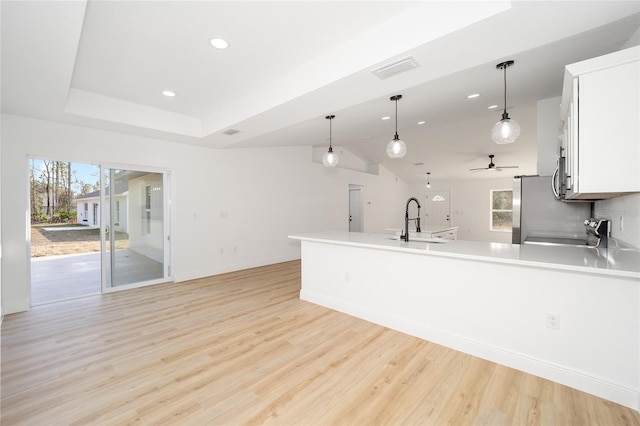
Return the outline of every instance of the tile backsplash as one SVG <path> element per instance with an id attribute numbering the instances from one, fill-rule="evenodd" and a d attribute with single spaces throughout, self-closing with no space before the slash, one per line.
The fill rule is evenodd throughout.
<path id="1" fill-rule="evenodd" d="M 640 248 L 640 194 L 634 194 L 621 197 L 595 202 L 594 208 L 595 218 L 606 219 L 611 220 L 611 236 L 616 239 L 629 245 L 636 248 Z"/>

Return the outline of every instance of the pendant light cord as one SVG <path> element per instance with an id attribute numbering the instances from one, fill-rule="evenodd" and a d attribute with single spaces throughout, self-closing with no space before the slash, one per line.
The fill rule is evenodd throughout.
<path id="1" fill-rule="evenodd" d="M 397 116 L 398 116 L 397 112 L 398 108 L 398 100 L 402 98 L 402 95 L 395 95 L 390 98 L 390 100 L 395 101 L 395 132 L 394 141 L 398 141 L 399 139 L 398 133 L 397 130 L 398 120 Z"/>
<path id="2" fill-rule="evenodd" d="M 395 102 L 395 139 L 398 139 L 397 124 L 398 124 L 397 113 L 398 104 L 398 100 L 396 97 Z"/>
<path id="3" fill-rule="evenodd" d="M 396 133 L 394 137 L 393 136 L 393 140 L 397 140 L 401 138 L 398 135 L 398 102 L 399 96 L 400 95 L 396 96 Z"/>
<path id="4" fill-rule="evenodd" d="M 335 115 L 329 115 L 325 117 L 325 118 L 329 120 L 330 124 L 330 143 L 329 152 L 332 152 L 332 119 L 335 118 Z"/>
<path id="5" fill-rule="evenodd" d="M 503 69 L 504 71 L 504 114 L 507 114 L 507 110 L 506 112 L 507 106 L 506 107 L 507 102 L 507 89 L 506 76 L 506 72 L 507 66 L 505 65 Z"/>
<path id="6" fill-rule="evenodd" d="M 508 116 L 507 109 L 507 88 L 506 73 L 506 69 L 514 63 L 512 60 L 509 60 L 496 65 L 496 68 L 504 70 L 503 71 L 504 94 L 504 107 L 502 116 L 502 120 L 505 120 L 509 118 Z"/>

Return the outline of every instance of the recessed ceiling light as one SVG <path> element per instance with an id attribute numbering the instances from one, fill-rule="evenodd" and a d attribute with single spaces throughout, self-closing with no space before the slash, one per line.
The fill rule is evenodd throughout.
<path id="1" fill-rule="evenodd" d="M 475 94 L 471 94 L 467 96 L 467 99 L 471 99 L 479 97 L 481 95 L 478 93 L 473 93 Z"/>
<path id="2" fill-rule="evenodd" d="M 385 116 L 380 119 L 382 120 L 388 120 L 392 117 L 389 116 Z"/>
<path id="3" fill-rule="evenodd" d="M 498 107 L 498 105 L 492 105 L 488 106 L 488 109 L 494 109 Z"/>
<path id="4" fill-rule="evenodd" d="M 162 90 L 162 94 L 165 96 L 170 97 L 174 97 L 176 94 L 173 92 L 168 90 L 164 90 L 163 92 Z"/>
<path id="5" fill-rule="evenodd" d="M 425 121 L 421 121 L 417 122 L 418 125 L 422 125 L 426 123 Z"/>
<path id="6" fill-rule="evenodd" d="M 226 49 L 228 46 L 228 42 L 225 40 L 221 38 L 213 38 L 210 40 L 210 44 L 215 48 L 220 49 Z"/>

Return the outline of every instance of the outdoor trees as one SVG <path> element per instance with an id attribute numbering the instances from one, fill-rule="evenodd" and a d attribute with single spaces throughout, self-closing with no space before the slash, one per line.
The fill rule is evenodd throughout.
<path id="1" fill-rule="evenodd" d="M 74 222 L 76 218 L 75 206 L 73 201 L 77 196 L 86 194 L 99 188 L 98 183 L 92 185 L 83 181 L 74 168 L 71 162 L 47 160 L 30 160 L 30 190 L 31 212 L 31 223 L 53 222 Z"/>

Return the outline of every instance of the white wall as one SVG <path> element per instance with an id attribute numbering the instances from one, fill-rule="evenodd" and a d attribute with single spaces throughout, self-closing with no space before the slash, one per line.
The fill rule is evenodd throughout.
<path id="1" fill-rule="evenodd" d="M 127 226 L 129 237 L 129 248 L 133 251 L 143 254 L 159 262 L 163 261 L 165 219 L 163 202 L 164 196 L 163 178 L 161 173 L 150 173 L 128 181 L 126 203 L 120 200 L 121 212 L 125 204 L 127 213 L 125 217 L 129 219 Z M 141 212 L 146 200 L 146 189 L 147 185 L 160 190 L 151 190 L 151 215 L 150 222 L 151 231 L 148 235 L 145 228 L 147 224 L 146 218 L 141 221 Z M 112 194 L 117 191 L 112 190 Z"/>
<path id="2" fill-rule="evenodd" d="M 217 150 L 110 132 L 53 123 L 10 115 L 2 115 L 1 161 L 2 187 L 2 299 L 6 313 L 18 312 L 29 308 L 28 195 L 27 155 L 78 162 L 95 163 L 111 162 L 124 166 L 144 166 L 170 169 L 172 173 L 173 215 L 173 269 L 175 280 L 179 281 L 287 260 L 300 258 L 299 242 L 287 239 L 287 235 L 324 230 L 348 230 L 348 184 L 356 184 L 364 186 L 364 232 L 384 232 L 384 228 L 402 218 L 404 205 L 408 196 L 408 185 L 383 168 L 375 175 L 342 169 L 328 169 L 312 161 L 312 147 L 241 149 Z"/>
<path id="3" fill-rule="evenodd" d="M 449 191 L 451 204 L 451 226 L 458 226 L 458 239 L 466 240 L 511 243 L 511 232 L 490 231 L 490 189 L 513 189 L 513 177 L 480 179 L 471 180 L 431 181 L 431 191 Z M 409 189 L 410 195 L 418 197 L 422 202 L 426 196 L 426 189 L 424 184 L 410 184 Z"/>
<path id="4" fill-rule="evenodd" d="M 621 50 L 624 49 L 635 46 L 638 46 L 640 43 L 640 28 L 638 28 L 634 33 L 624 44 L 621 48 Z"/>
<path id="5" fill-rule="evenodd" d="M 0 324 L 1 324 L 4 316 L 4 306 L 2 300 L 2 265 L 3 261 L 2 252 L 2 226 L 0 226 Z M 2 224 L 2 198 L 0 195 L 0 225 Z M 2 149 L 0 149 L 0 165 L 2 162 Z M 2 178 L 0 172 L 0 188 L 1 190 Z M 0 134 L 0 143 L 1 141 L 1 132 Z M 1 122 L 0 127 L 1 129 Z"/>
<path id="6" fill-rule="evenodd" d="M 537 161 L 537 174 L 541 176 L 552 176 L 556 168 L 559 151 L 560 141 L 559 137 L 562 133 L 561 127 L 560 112 L 561 96 L 559 96 L 538 101 L 536 114 L 537 120 L 537 138 L 538 142 Z"/>
<path id="7" fill-rule="evenodd" d="M 607 219 L 611 221 L 611 236 L 616 239 L 633 247 L 640 249 L 640 194 L 634 194 L 608 200 L 597 201 L 594 206 L 594 215 L 598 218 L 603 219 Z"/>

